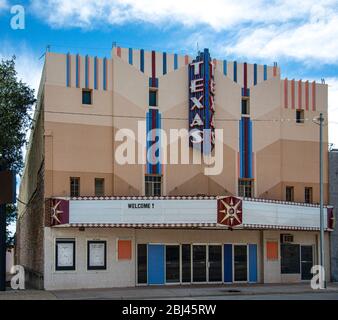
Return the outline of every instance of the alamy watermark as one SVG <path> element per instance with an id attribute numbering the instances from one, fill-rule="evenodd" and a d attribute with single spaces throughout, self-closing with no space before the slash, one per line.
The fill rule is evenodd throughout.
<path id="1" fill-rule="evenodd" d="M 311 269 L 311 274 L 313 274 L 313 276 L 311 280 L 311 288 L 315 290 L 321 289 L 325 289 L 325 271 L 323 266 L 319 265 L 314 265 Z"/>
<path id="2" fill-rule="evenodd" d="M 24 290 L 25 288 L 25 270 L 23 266 L 19 265 L 13 265 L 11 269 L 11 274 L 15 275 L 11 278 L 11 279 L 10 283 L 13 290 L 19 290 L 17 289 Z"/>
<path id="3" fill-rule="evenodd" d="M 10 7 L 10 13 L 12 16 L 10 19 L 10 27 L 14 30 L 21 30 L 25 29 L 25 10 L 24 6 L 20 5 L 14 5 Z"/>
<path id="4" fill-rule="evenodd" d="M 209 128 L 202 131 L 190 131 L 187 129 L 170 129 L 166 131 L 162 129 L 154 129 L 146 133 L 146 121 L 138 121 L 137 135 L 133 130 L 124 128 L 117 131 L 115 135 L 115 142 L 119 143 L 115 151 L 115 160 L 118 165 L 135 164 L 149 164 L 153 165 L 160 164 L 171 164 L 169 165 L 183 164 L 204 165 L 204 175 L 217 175 L 223 172 L 223 129 L 217 129 L 213 132 Z M 191 142 L 193 148 L 189 147 Z"/>

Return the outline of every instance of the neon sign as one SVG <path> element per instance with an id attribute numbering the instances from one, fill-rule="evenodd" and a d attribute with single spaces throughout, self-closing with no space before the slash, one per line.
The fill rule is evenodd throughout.
<path id="1" fill-rule="evenodd" d="M 211 60 L 208 48 L 203 50 L 189 65 L 189 120 L 190 142 L 190 146 L 203 150 L 204 153 L 210 153 L 214 147 L 215 137 L 214 113 L 215 111 L 214 97 L 215 93 L 214 72 L 214 66 Z"/>

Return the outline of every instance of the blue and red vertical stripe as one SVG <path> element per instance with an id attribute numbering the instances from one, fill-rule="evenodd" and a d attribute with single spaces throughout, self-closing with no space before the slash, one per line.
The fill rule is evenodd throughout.
<path id="1" fill-rule="evenodd" d="M 161 143 L 160 139 L 161 119 L 161 114 L 158 109 L 150 109 L 146 115 L 146 132 L 147 136 L 146 147 L 147 153 L 146 174 L 162 174 L 162 165 L 160 159 L 160 151 Z M 151 161 L 148 161 L 150 157 Z"/>
<path id="2" fill-rule="evenodd" d="M 240 153 L 240 178 L 253 178 L 252 165 L 252 122 L 250 118 L 246 117 L 242 117 L 239 124 L 239 138 L 240 147 L 239 145 Z"/>

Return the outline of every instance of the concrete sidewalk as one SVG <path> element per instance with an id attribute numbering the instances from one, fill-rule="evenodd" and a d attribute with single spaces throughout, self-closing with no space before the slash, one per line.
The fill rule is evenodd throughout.
<path id="1" fill-rule="evenodd" d="M 111 299 L 118 300 L 129 299 L 133 300 L 140 299 L 166 299 L 194 297 L 223 296 L 236 296 L 240 301 L 241 295 L 245 296 L 252 295 L 293 294 L 330 292 L 338 294 L 338 283 L 329 283 L 327 290 L 315 290 L 311 289 L 310 284 L 260 284 L 226 285 L 222 284 L 218 285 L 198 285 L 176 286 L 143 287 L 96 289 L 68 290 L 51 291 L 35 290 L 16 291 L 12 290 L 4 292 L 0 292 L 0 300 L 49 300 L 53 299 L 66 300 L 86 300 L 99 299 L 104 300 Z"/>

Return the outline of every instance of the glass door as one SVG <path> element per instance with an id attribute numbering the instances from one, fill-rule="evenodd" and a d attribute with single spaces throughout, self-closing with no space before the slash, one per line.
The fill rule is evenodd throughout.
<path id="1" fill-rule="evenodd" d="M 178 245 L 166 245 L 166 283 L 179 283 L 180 281 L 180 246 Z"/>
<path id="2" fill-rule="evenodd" d="M 234 281 L 241 282 L 245 282 L 248 280 L 248 276 L 247 255 L 247 245 L 234 245 Z"/>
<path id="3" fill-rule="evenodd" d="M 222 280 L 222 246 L 220 245 L 209 245 L 208 248 L 208 270 L 209 282 L 221 282 Z"/>
<path id="4" fill-rule="evenodd" d="M 191 245 L 189 244 L 182 244 L 181 251 L 182 257 L 181 255 L 182 267 L 182 282 L 185 283 L 190 283 L 191 281 Z"/>
<path id="5" fill-rule="evenodd" d="M 207 280 L 207 272 L 206 257 L 207 259 L 206 252 L 206 245 L 193 245 L 193 282 L 206 282 Z"/>
<path id="6" fill-rule="evenodd" d="M 313 275 L 311 273 L 311 269 L 313 265 L 313 246 L 309 245 L 302 245 L 301 248 L 301 279 L 304 280 L 311 280 Z"/>

